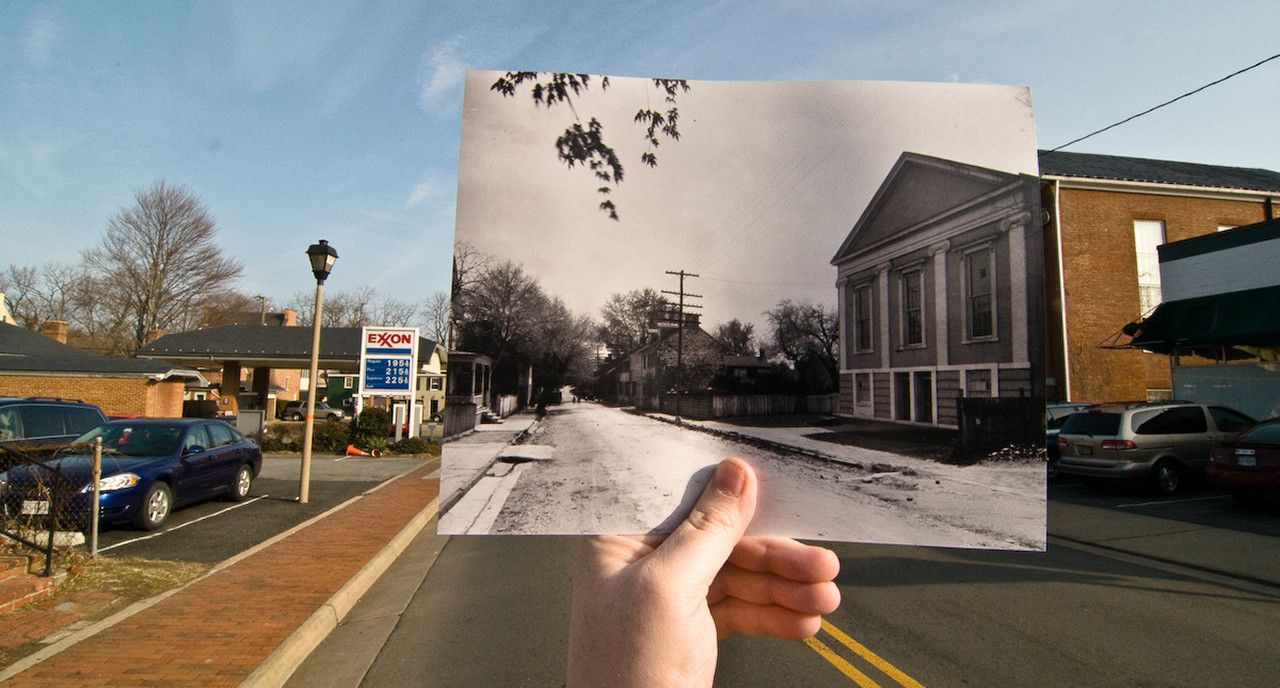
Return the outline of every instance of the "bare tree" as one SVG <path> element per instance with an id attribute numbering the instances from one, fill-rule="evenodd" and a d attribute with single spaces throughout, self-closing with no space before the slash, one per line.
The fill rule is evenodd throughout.
<path id="1" fill-rule="evenodd" d="M 609 349 L 612 356 L 624 356 L 647 342 L 650 338 L 650 332 L 662 316 L 668 305 L 667 299 L 653 289 L 645 288 L 624 293 L 611 295 L 602 308 L 601 314 L 603 321 L 600 332 L 600 339 Z"/>
<path id="2" fill-rule="evenodd" d="M 108 221 L 107 232 L 97 248 L 84 253 L 84 262 L 119 296 L 124 309 L 120 316 L 127 321 L 130 332 L 129 350 L 137 350 L 153 329 L 186 329 L 197 324 L 206 306 L 217 301 L 239 278 L 243 267 L 236 261 L 224 255 L 214 242 L 216 230 L 213 218 L 198 198 L 181 186 L 171 186 L 162 180 L 135 194 L 134 204 L 121 210 Z"/>
<path id="3" fill-rule="evenodd" d="M 793 301 L 785 298 L 773 308 L 765 312 L 773 331 L 773 342 L 779 352 L 799 368 L 803 364 L 818 364 L 833 385 L 837 375 L 837 360 L 836 355 L 839 336 L 836 315 L 833 311 L 807 301 Z"/>
<path id="4" fill-rule="evenodd" d="M 717 326 L 715 336 L 725 354 L 730 355 L 754 355 L 756 352 L 754 332 L 754 325 L 750 323 L 743 323 L 735 318 L 727 322 Z"/>
<path id="5" fill-rule="evenodd" d="M 420 317 L 425 323 L 425 332 L 427 337 L 449 348 L 453 344 L 449 341 L 450 331 L 450 300 L 448 294 L 438 289 L 421 306 Z"/>

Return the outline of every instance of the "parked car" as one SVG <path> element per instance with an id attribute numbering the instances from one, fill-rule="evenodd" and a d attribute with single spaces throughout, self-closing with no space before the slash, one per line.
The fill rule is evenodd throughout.
<path id="1" fill-rule="evenodd" d="M 1097 405 L 1069 416 L 1061 427 L 1057 441 L 1060 455 L 1056 466 L 1059 474 L 1079 476 L 1092 483 L 1104 480 L 1148 480 L 1160 492 L 1173 493 L 1182 488 L 1187 477 L 1204 471 L 1215 446 L 1256 423 L 1253 418 L 1231 408 L 1176 401 L 1106 404 Z"/>
<path id="2" fill-rule="evenodd" d="M 82 527 L 89 522 L 91 494 L 92 446 L 96 438 L 102 438 L 103 449 L 99 505 L 101 523 L 129 521 L 144 530 L 160 529 L 174 508 L 219 495 L 238 501 L 246 498 L 263 462 L 260 448 L 253 440 L 243 437 L 224 421 L 204 419 L 136 419 L 105 422 L 79 437 L 58 457 L 39 465 L 19 465 L 0 475 L 0 483 L 4 484 L 4 505 L 8 513 L 40 514 L 49 512 L 47 486 L 50 467 L 62 476 L 72 502 L 68 511 Z"/>
<path id="3" fill-rule="evenodd" d="M 1087 408 L 1091 404 L 1067 402 L 1063 403 L 1051 403 L 1046 406 L 1045 420 L 1046 424 L 1046 450 L 1048 469 L 1048 478 L 1056 477 L 1056 465 L 1059 457 L 1057 438 L 1062 425 L 1070 415 Z"/>
<path id="4" fill-rule="evenodd" d="M 98 406 L 81 401 L 49 397 L 0 397 L 0 445 L 26 451 L 52 450 L 67 444 L 85 432 L 106 421 L 107 417 Z"/>
<path id="5" fill-rule="evenodd" d="M 285 405 L 279 417 L 296 421 L 305 419 L 307 401 L 292 401 Z M 335 421 L 342 420 L 345 416 L 345 412 L 340 408 L 329 407 L 325 402 L 317 402 L 315 406 L 315 417 Z"/>
<path id="6" fill-rule="evenodd" d="M 1214 484 L 1229 490 L 1238 501 L 1245 502 L 1256 501 L 1268 495 L 1280 495 L 1280 417 L 1256 425 L 1213 450 L 1208 470 L 1209 477 Z"/>

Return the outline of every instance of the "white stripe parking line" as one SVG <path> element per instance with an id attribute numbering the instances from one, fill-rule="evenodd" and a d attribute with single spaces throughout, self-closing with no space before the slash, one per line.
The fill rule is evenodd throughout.
<path id="1" fill-rule="evenodd" d="M 1216 495 L 1204 497 L 1164 500 L 1128 504 L 1123 504 L 1117 505 L 1117 508 L 1129 508 L 1160 505 L 1223 499 L 1230 498 L 1230 495 Z"/>
<path id="2" fill-rule="evenodd" d="M 228 507 L 218 511 L 170 528 L 148 535 L 123 541 L 106 547 L 99 548 L 98 551 L 100 553 L 125 545 L 150 539 L 172 532 L 190 525 L 227 512 L 231 510 L 245 506 L 270 496 L 269 494 L 265 494 L 258 497 Z"/>

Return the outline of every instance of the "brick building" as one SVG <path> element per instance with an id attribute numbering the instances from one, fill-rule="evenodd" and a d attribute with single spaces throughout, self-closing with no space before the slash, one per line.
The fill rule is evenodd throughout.
<path id="1" fill-rule="evenodd" d="M 97 405 L 110 415 L 133 415 L 153 417 L 181 417 L 185 384 L 190 381 L 207 384 L 198 372 L 158 362 L 101 356 L 66 345 L 67 323 L 54 321 L 46 324 L 44 334 L 0 322 L 0 396 L 26 397 L 35 396 L 80 399 Z"/>
<path id="2" fill-rule="evenodd" d="M 1040 158 L 1042 204 L 1047 222 L 1045 239 L 1046 323 L 1046 392 L 1049 399 L 1096 402 L 1167 397 L 1173 390 L 1168 357 L 1131 348 L 1106 348 L 1111 343 L 1123 345 L 1129 339 L 1120 333 L 1123 326 L 1149 313 L 1162 301 L 1156 246 L 1272 219 L 1276 202 L 1280 200 L 1280 173 L 1274 171 L 1091 154 L 1041 151 Z"/>

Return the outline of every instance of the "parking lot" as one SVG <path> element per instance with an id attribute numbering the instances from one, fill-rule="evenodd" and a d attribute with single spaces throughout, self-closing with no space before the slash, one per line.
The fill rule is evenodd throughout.
<path id="1" fill-rule="evenodd" d="M 261 471 L 251 490 L 249 499 L 239 504 L 215 499 L 174 511 L 163 529 L 150 533 L 123 525 L 105 529 L 99 535 L 99 551 L 106 556 L 133 557 L 214 563 L 226 559 L 291 528 L 422 464 L 427 459 L 391 457 L 377 458 L 322 455 L 313 457 L 308 505 L 297 503 L 300 473 L 300 456 L 288 454 L 265 454 Z"/>

